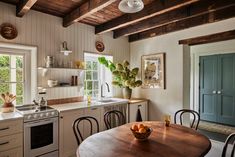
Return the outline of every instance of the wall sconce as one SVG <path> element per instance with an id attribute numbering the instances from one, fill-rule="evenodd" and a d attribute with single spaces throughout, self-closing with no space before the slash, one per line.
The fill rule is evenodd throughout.
<path id="1" fill-rule="evenodd" d="M 61 48 L 60 52 L 63 53 L 64 53 L 65 56 L 68 56 L 71 52 L 72 54 L 72 51 L 68 49 L 67 44 L 67 42 L 65 41 L 61 44 Z"/>

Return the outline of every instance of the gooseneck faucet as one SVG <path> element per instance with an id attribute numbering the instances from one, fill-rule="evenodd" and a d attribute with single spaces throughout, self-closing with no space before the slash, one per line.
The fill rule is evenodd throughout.
<path id="1" fill-rule="evenodd" d="M 103 85 L 106 84 L 108 92 L 110 92 L 109 84 L 106 82 L 104 83 L 102 83 L 101 86 L 101 98 L 102 98 L 106 97 L 103 95 Z"/>

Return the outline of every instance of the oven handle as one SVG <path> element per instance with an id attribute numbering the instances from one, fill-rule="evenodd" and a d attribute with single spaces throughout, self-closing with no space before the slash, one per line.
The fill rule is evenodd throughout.
<path id="1" fill-rule="evenodd" d="M 32 122 L 28 122 L 23 125 L 26 127 L 31 127 L 41 125 L 47 124 L 51 123 L 58 122 L 58 117 L 53 118 L 47 119 L 34 121 Z"/>

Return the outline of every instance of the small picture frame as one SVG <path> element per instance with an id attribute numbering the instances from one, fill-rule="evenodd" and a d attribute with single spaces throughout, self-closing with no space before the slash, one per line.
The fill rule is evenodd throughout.
<path id="1" fill-rule="evenodd" d="M 143 55 L 141 58 L 141 77 L 143 84 L 142 83 L 142 88 L 159 88 L 164 89 L 166 88 L 165 81 L 165 53 L 155 53 L 157 54 Z"/>

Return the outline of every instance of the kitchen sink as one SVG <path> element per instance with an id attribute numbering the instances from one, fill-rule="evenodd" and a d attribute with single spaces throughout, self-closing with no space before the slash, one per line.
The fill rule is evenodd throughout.
<path id="1" fill-rule="evenodd" d="M 108 103 L 111 102 L 116 102 L 118 100 L 110 99 L 105 99 L 101 100 L 98 100 L 98 102 Z"/>

